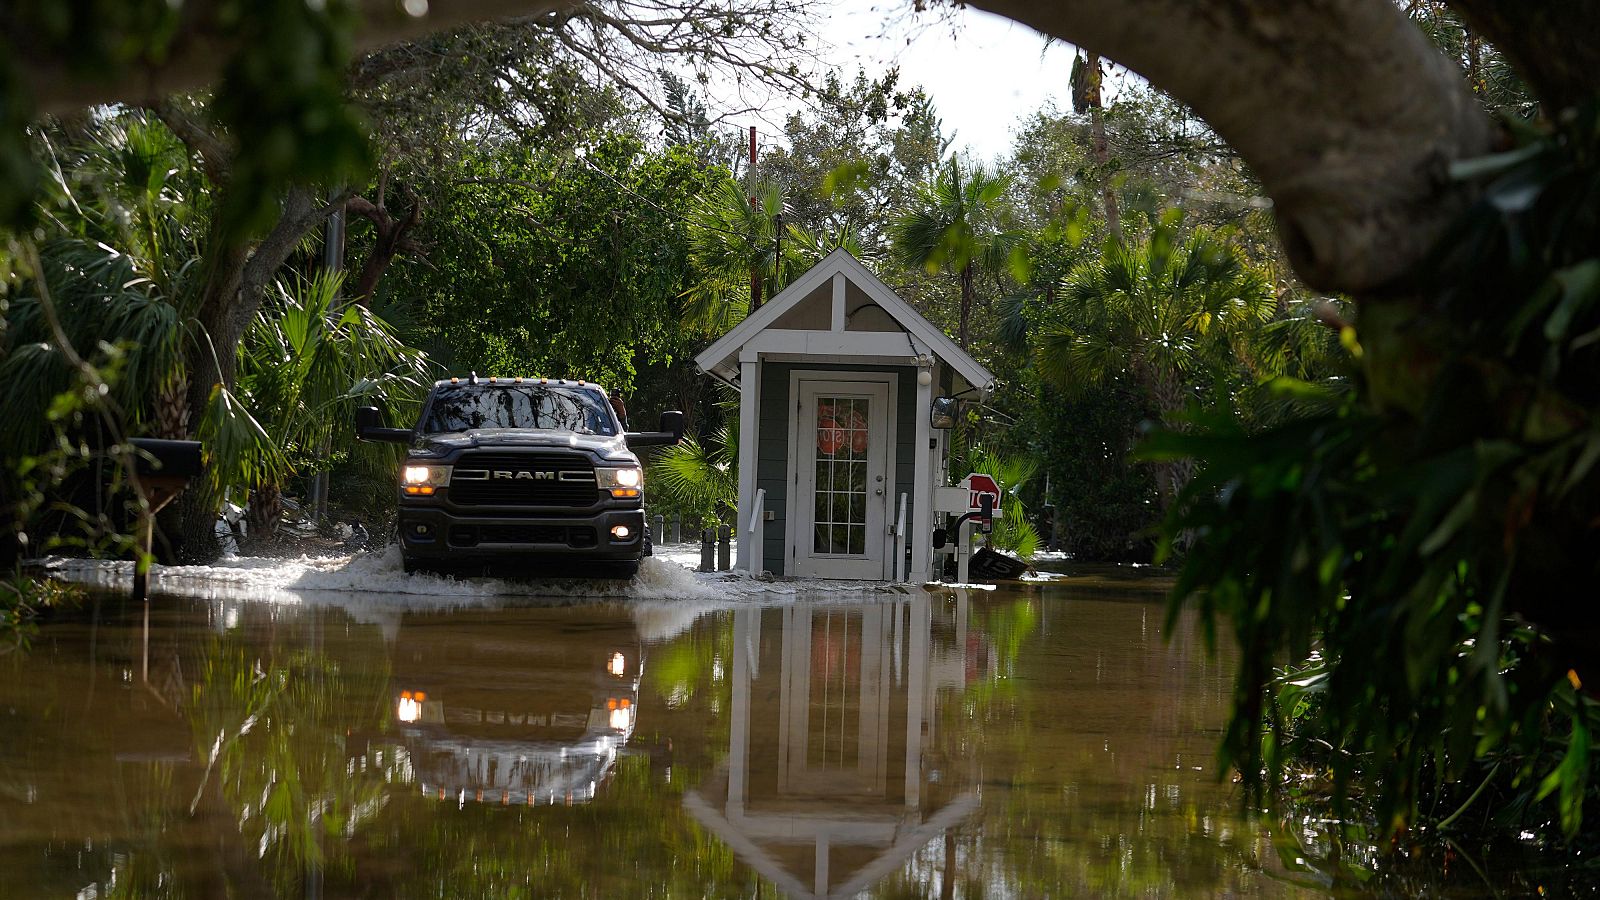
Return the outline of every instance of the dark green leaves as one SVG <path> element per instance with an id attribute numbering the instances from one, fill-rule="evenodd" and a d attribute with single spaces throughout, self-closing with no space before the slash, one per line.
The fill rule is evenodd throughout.
<path id="1" fill-rule="evenodd" d="M 239 149 L 226 195 L 227 221 L 237 229 L 251 230 L 271 223 L 276 213 L 278 192 L 287 184 L 330 184 L 362 174 L 371 160 L 365 127 L 344 98 L 345 73 L 350 61 L 350 37 L 356 15 L 348 0 L 313 4 L 300 0 L 250 0 L 228 6 L 224 22 L 237 34 L 250 36 L 242 52 L 235 55 L 225 68 L 214 106 L 217 119 L 227 128 Z"/>

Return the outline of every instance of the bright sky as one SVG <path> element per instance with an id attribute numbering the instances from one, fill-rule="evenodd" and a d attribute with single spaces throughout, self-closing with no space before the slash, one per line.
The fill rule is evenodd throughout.
<path id="1" fill-rule="evenodd" d="M 896 63 L 901 67 L 901 85 L 921 85 L 933 101 L 948 137 L 953 136 L 955 149 L 968 149 L 979 158 L 992 159 L 1007 152 L 1018 120 L 1054 99 L 1059 107 L 1069 108 L 1069 79 L 1074 49 L 1058 41 L 1047 48 L 1045 39 L 1031 28 L 991 14 L 969 9 L 941 9 L 936 13 L 912 14 L 909 0 L 834 0 L 833 11 L 822 31 L 822 38 L 834 48 L 828 60 L 846 77 L 852 76 L 859 63 L 874 77 Z"/>

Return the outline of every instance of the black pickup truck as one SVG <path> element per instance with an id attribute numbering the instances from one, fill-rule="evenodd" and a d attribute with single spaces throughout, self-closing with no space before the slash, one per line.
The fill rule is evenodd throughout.
<path id="1" fill-rule="evenodd" d="M 583 563 L 615 576 L 632 575 L 649 548 L 643 501 L 643 469 L 632 448 L 678 443 L 684 426 L 682 412 L 664 412 L 657 432 L 629 432 L 602 388 L 591 382 L 538 378 L 479 378 L 474 376 L 436 381 L 414 429 L 386 428 L 376 407 L 357 409 L 356 434 L 362 440 L 404 443 L 409 447 L 399 475 L 398 534 L 406 571 L 482 569 L 490 565 L 538 566 Z"/>

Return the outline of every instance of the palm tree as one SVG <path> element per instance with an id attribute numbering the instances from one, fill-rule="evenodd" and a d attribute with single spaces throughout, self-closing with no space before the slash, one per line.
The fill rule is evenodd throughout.
<path id="1" fill-rule="evenodd" d="M 394 403 L 417 395 L 428 365 L 423 355 L 400 344 L 387 324 L 363 307 L 338 305 L 336 279 L 318 279 L 283 289 L 265 305 L 239 347 L 212 347 L 210 336 L 194 324 L 209 194 L 183 146 L 162 123 L 134 111 L 93 118 L 74 130 L 53 127 L 40 130 L 41 148 L 53 172 L 48 199 L 39 206 L 45 232 L 27 268 L 15 271 L 0 333 L 0 377 L 6 385 L 13 426 L 0 433 L 0 456 L 15 460 L 35 454 L 61 436 L 48 411 L 65 392 L 84 388 L 68 347 L 98 371 L 110 390 L 93 401 L 115 432 L 181 438 L 196 432 L 204 444 L 209 478 L 196 487 L 210 516 L 229 486 L 258 492 L 252 509 L 264 523 L 275 523 L 278 489 L 303 461 L 347 450 L 376 467 L 393 448 L 351 448 L 348 423 L 354 405 Z M 191 410 L 184 360 L 194 353 L 239 354 L 241 378 L 236 390 L 215 386 L 199 410 Z"/>
<path id="2" fill-rule="evenodd" d="M 0 367 L 14 399 L 32 412 L 21 417 L 22 429 L 7 432 L 7 444 L 37 443 L 47 422 L 42 410 L 71 381 L 58 338 L 62 336 L 93 365 L 116 367 L 109 399 L 135 431 L 171 439 L 185 436 L 188 420 L 182 350 L 195 297 L 201 240 L 197 209 L 205 200 L 185 149 L 170 132 L 138 111 L 90 121 L 71 135 L 55 130 L 42 130 L 40 137 L 52 175 L 48 200 L 40 206 L 48 231 L 37 252 L 41 270 L 22 283 L 6 319 L 9 336 Z M 63 330 L 59 337 L 46 327 L 43 303 L 48 297 Z"/>
<path id="3" fill-rule="evenodd" d="M 759 278 L 758 291 L 771 288 L 774 295 L 834 249 L 843 248 L 859 258 L 866 258 L 857 232 L 845 225 L 831 231 L 815 232 L 788 218 L 782 188 L 774 181 L 758 181 L 754 189 L 755 204 L 751 203 L 745 187 L 729 177 L 701 199 L 690 219 L 690 261 L 697 280 L 683 293 L 685 322 L 711 333 L 721 333 L 739 322 L 752 309 L 751 276 Z"/>
<path id="4" fill-rule="evenodd" d="M 994 479 L 1001 492 L 1000 504 L 990 542 L 995 547 L 1013 552 L 1026 561 L 1038 551 L 1040 537 L 1037 530 L 1027 518 L 1026 510 L 1021 500 L 1021 490 L 1039 471 L 1039 459 L 1026 453 L 1006 453 L 980 445 L 971 450 L 970 471 L 986 474 Z"/>
<path id="5" fill-rule="evenodd" d="M 738 475 L 738 428 L 735 418 L 714 433 L 704 445 L 693 437 L 685 437 L 679 444 L 665 448 L 660 452 L 651 468 L 651 482 L 663 490 L 679 506 L 697 512 L 702 518 L 712 516 L 726 521 L 737 507 Z"/>
<path id="6" fill-rule="evenodd" d="M 246 407 L 255 413 L 266 441 L 242 454 L 250 468 L 232 472 L 235 482 L 251 489 L 251 525 L 271 534 L 281 513 L 281 484 L 302 464 L 326 460 L 330 453 L 351 451 L 370 464 L 393 466 L 394 449 L 357 445 L 348 426 L 358 405 L 392 407 L 419 397 L 431 365 L 425 354 L 399 342 L 389 325 L 366 306 L 340 301 L 341 273 L 324 272 L 290 287 L 280 282 L 273 300 L 262 308 L 239 350 L 240 393 Z"/>
<path id="7" fill-rule="evenodd" d="M 944 270 L 958 275 L 961 291 L 957 336 L 963 349 L 970 345 L 970 320 L 979 270 L 1000 272 L 1021 242 L 1018 234 L 1005 228 L 1005 195 L 1011 181 L 1008 176 L 992 174 L 979 165 L 965 171 L 954 157 L 932 182 L 920 186 L 912 206 L 901 214 L 892 225 L 891 236 L 895 254 L 905 266 L 921 268 L 931 273 Z"/>
<path id="8" fill-rule="evenodd" d="M 1035 352 L 1038 371 L 1068 393 L 1122 378 L 1128 378 L 1147 392 L 1165 425 L 1178 425 L 1178 416 L 1207 384 L 1233 377 L 1249 355 L 1248 341 L 1277 313 L 1277 301 L 1262 274 L 1244 264 L 1237 254 L 1202 232 L 1180 242 L 1171 227 L 1160 226 L 1142 243 L 1109 240 L 1101 256 L 1075 266 L 1065 279 L 1058 299 L 1045 309 Z M 1156 472 L 1163 503 L 1169 503 L 1188 479 L 1181 463 L 1165 463 Z"/>
<path id="9" fill-rule="evenodd" d="M 759 295 L 752 296 L 751 279 L 756 277 L 760 286 L 771 282 L 775 274 L 775 236 L 783 206 L 781 189 L 775 182 L 758 181 L 750 192 L 732 178 L 726 178 L 699 201 L 690 218 L 690 261 L 696 280 L 682 295 L 685 321 L 717 334 L 735 325 L 759 303 Z"/>

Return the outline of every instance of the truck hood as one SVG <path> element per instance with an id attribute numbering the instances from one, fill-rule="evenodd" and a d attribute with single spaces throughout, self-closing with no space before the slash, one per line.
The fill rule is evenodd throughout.
<path id="1" fill-rule="evenodd" d="M 565 431 L 524 429 L 483 429 L 460 432 L 421 435 L 413 454 L 443 456 L 466 449 L 531 448 L 571 449 L 593 452 L 603 458 L 634 460 L 622 436 L 588 435 Z"/>

